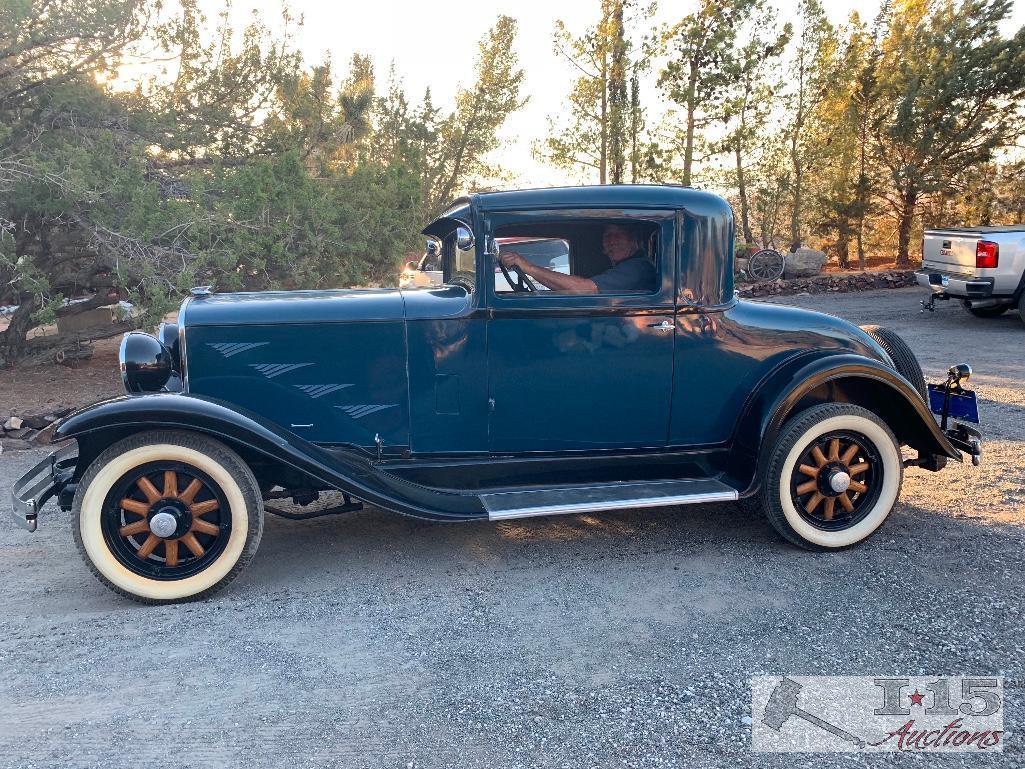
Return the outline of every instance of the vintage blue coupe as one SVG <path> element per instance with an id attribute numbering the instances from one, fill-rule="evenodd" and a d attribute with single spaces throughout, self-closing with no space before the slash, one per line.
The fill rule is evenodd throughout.
<path id="1" fill-rule="evenodd" d="M 973 395 L 960 387 L 971 371 L 962 364 L 931 394 L 942 425 L 932 416 L 920 367 L 900 337 L 880 327 L 858 328 L 829 315 L 736 299 L 733 284 L 733 218 L 728 204 L 714 195 L 683 187 L 638 185 L 495 192 L 461 198 L 423 231 L 440 249 L 445 285 L 411 290 L 344 290 L 225 294 L 198 288 L 182 305 L 177 324 L 161 326 L 158 336 L 127 334 L 120 350 L 126 395 L 80 410 L 59 424 L 56 439 L 74 439 L 15 484 L 15 518 L 34 531 L 39 509 L 51 496 L 73 513 L 75 540 L 92 570 L 110 589 L 146 603 L 205 597 L 235 577 L 258 549 L 265 511 L 296 518 L 359 509 L 361 502 L 432 521 L 471 521 L 740 500 L 760 509 L 783 536 L 801 547 L 824 550 L 848 547 L 870 536 L 886 519 L 898 496 L 906 465 L 937 471 L 964 453 L 979 461 L 980 433 L 948 417 L 972 418 Z M 573 290 L 544 290 L 496 245 L 526 240 L 568 244 Z M 631 245 L 634 275 L 648 276 L 644 285 L 610 281 L 609 224 Z M 305 513 L 265 507 L 264 501 L 289 498 L 302 507 L 326 491 L 342 492 L 342 505 Z M 905 459 L 901 445 L 918 451 Z"/>

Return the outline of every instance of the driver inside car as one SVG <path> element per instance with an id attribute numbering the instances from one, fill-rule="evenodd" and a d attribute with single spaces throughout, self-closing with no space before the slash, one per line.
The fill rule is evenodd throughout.
<path id="1" fill-rule="evenodd" d="M 552 290 L 574 293 L 586 293 L 640 291 L 651 291 L 655 285 L 655 267 L 645 254 L 636 231 L 624 225 L 610 224 L 605 226 L 602 236 L 603 253 L 613 262 L 611 268 L 589 278 L 561 273 L 534 264 L 515 251 L 503 251 L 499 258 L 506 269 L 515 269 Z"/>

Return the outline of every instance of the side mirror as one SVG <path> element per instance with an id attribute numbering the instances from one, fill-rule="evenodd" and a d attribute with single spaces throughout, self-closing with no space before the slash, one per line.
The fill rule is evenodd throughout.
<path id="1" fill-rule="evenodd" d="M 464 251 L 469 251 L 474 247 L 475 241 L 474 237 L 471 231 L 465 227 L 459 226 L 456 230 L 456 245 L 459 250 Z"/>

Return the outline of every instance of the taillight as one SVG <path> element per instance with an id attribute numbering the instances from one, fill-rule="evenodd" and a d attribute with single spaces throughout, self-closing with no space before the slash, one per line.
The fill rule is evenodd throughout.
<path id="1" fill-rule="evenodd" d="M 977 242 L 976 259 L 976 268 L 995 268 L 998 266 L 999 254 L 999 248 L 997 243 L 985 240 Z"/>

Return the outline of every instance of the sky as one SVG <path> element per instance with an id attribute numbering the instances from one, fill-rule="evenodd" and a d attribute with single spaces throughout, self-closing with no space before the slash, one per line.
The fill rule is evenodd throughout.
<path id="1" fill-rule="evenodd" d="M 502 133 L 504 144 L 495 158 L 513 174 L 512 186 L 546 186 L 576 180 L 533 159 L 532 142 L 546 133 L 548 117 L 561 112 L 573 78 L 573 69 L 552 51 L 553 22 L 561 18 L 575 34 L 596 21 L 600 0 L 487 0 L 436 0 L 432 2 L 400 2 L 396 0 L 375 0 L 368 2 L 293 0 L 287 4 L 291 13 L 304 19 L 295 41 L 309 64 L 317 63 L 328 53 L 341 70 L 355 50 L 372 55 L 380 85 L 393 62 L 411 98 L 418 98 L 429 85 L 436 105 L 449 105 L 459 86 L 471 84 L 478 42 L 501 13 L 519 20 L 518 56 L 526 77 L 522 93 L 530 98 L 526 106 L 509 118 Z M 879 0 L 824 0 L 827 11 L 833 23 L 843 22 L 853 10 L 869 21 L 878 12 Z M 278 16 L 279 0 L 233 0 L 233 15 L 241 24 L 255 8 L 268 20 Z M 655 22 L 679 20 L 696 5 L 689 0 L 660 0 Z M 644 102 L 653 113 L 664 110 L 664 99 L 651 82 L 642 85 Z M 1025 24 L 1025 0 L 1017 0 L 1006 34 Z M 781 19 L 794 19 L 796 3 L 774 0 Z M 210 9 L 220 6 L 215 0 L 208 0 Z"/>

